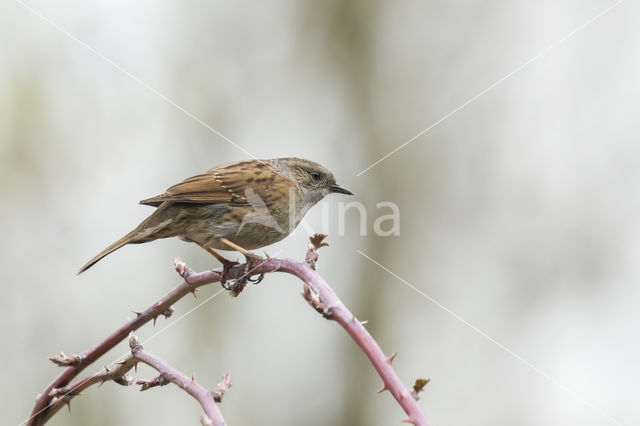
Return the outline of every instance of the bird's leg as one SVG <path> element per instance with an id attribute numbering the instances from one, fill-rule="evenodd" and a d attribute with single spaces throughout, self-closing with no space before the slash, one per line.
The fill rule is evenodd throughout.
<path id="1" fill-rule="evenodd" d="M 195 241 L 193 241 L 201 247 L 206 251 L 212 255 L 223 265 L 223 269 L 221 275 L 220 282 L 223 288 L 229 291 L 229 286 L 226 285 L 226 280 L 227 274 L 230 268 L 234 266 L 239 264 L 239 262 L 227 259 L 209 247 L 205 245 Z"/>
<path id="2" fill-rule="evenodd" d="M 221 238 L 221 241 L 230 247 L 244 255 L 246 260 L 245 273 L 241 277 L 236 280 L 237 283 L 242 282 L 244 285 L 244 282 L 248 281 L 254 284 L 260 283 L 263 279 L 265 274 L 261 273 L 256 280 L 251 278 L 251 272 L 255 269 L 254 266 L 255 263 L 262 262 L 269 260 L 249 251 L 234 243 L 230 241 L 225 238 Z"/>

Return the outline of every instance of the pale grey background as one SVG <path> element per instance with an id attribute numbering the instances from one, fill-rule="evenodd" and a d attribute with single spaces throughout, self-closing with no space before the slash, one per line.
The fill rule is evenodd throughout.
<path id="1" fill-rule="evenodd" d="M 597 15 L 615 1 L 322 1 L 141 1 L 28 1 L 29 6 L 257 157 L 302 156 L 326 164 L 369 210 L 368 231 L 378 213 L 374 203 L 393 200 L 401 209 L 401 237 L 360 236 L 355 213 L 350 214 L 345 237 L 337 235 L 337 195 L 329 198 L 331 248 L 323 249 L 319 270 L 389 353 L 400 351 L 394 365 L 406 384 L 421 375 L 432 379 L 420 403 L 433 425 L 605 425 L 638 423 L 640 254 L 639 193 L 640 34 L 638 2 L 625 1 L 365 174 L 357 173 Z M 0 328 L 3 374 L 0 423 L 15 426 L 26 418 L 34 397 L 59 371 L 45 359 L 61 350 L 71 354 L 89 347 L 138 310 L 145 307 L 178 283 L 169 259 L 179 254 L 194 269 L 213 267 L 216 262 L 198 248 L 173 239 L 124 248 L 78 278 L 74 274 L 85 261 L 133 227 L 151 211 L 137 202 L 188 176 L 247 155 L 15 1 L 7 0 L 0 7 L 0 224 L 3 289 Z M 291 277 L 273 274 L 235 300 L 221 294 L 146 344 L 147 348 L 212 388 L 225 371 L 231 371 L 233 386 L 221 407 L 230 425 L 395 425 L 404 414 L 388 394 L 376 395 L 380 380 L 341 328 L 320 318 L 299 296 L 300 284 Z M 172 386 L 144 393 L 108 384 L 89 390 L 50 423 L 56 425 L 198 424 L 199 405 Z M 549 380 L 357 253 L 362 251 L 547 374 Z M 301 259 L 306 233 L 300 231 L 267 251 Z M 177 304 L 176 319 L 218 290 L 211 286 Z M 147 339 L 175 318 L 139 330 L 140 339 Z M 320 205 L 308 214 L 309 224 L 321 226 Z M 127 352 L 124 345 L 111 352 L 96 368 Z"/>

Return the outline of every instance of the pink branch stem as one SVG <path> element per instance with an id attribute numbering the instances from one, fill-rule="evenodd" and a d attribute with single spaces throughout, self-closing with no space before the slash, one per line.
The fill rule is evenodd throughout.
<path id="1" fill-rule="evenodd" d="M 132 335 L 129 340 L 131 352 L 126 358 L 112 369 L 106 369 L 64 387 L 54 389 L 50 394 L 52 400 L 48 414 L 50 416 L 65 405 L 69 405 L 72 399 L 91 386 L 97 384 L 101 385 L 107 381 L 113 381 L 123 386 L 128 386 L 134 383 L 134 379 L 126 374 L 140 362 L 148 365 L 160 373 L 161 380 L 156 378 L 157 386 L 170 382 L 175 384 L 197 400 L 202 407 L 206 416 L 206 425 L 222 426 L 226 424 L 222 415 L 215 402 L 214 394 L 184 374 L 180 372 L 161 359 L 145 350 L 139 345 L 136 337 Z M 143 384 L 141 391 L 153 386 L 147 386 L 152 381 L 140 381 L 136 384 Z"/>
<path id="2" fill-rule="evenodd" d="M 320 308 L 324 311 L 327 318 L 335 320 L 345 329 L 366 355 L 384 383 L 383 391 L 388 389 L 409 417 L 406 422 L 419 426 L 428 426 L 429 424 L 413 396 L 398 377 L 391 365 L 392 358 L 387 358 L 379 346 L 360 321 L 352 314 L 322 277 L 315 271 L 310 263 L 292 262 L 283 262 L 279 270 L 295 275 L 310 286 L 314 293 L 321 299 L 315 303 L 316 308 Z"/>
<path id="3" fill-rule="evenodd" d="M 113 348 L 119 343 L 126 339 L 129 334 L 151 321 L 155 321 L 159 315 L 171 316 L 171 306 L 180 299 L 204 285 L 220 281 L 222 270 L 211 270 L 197 274 L 193 274 L 189 271 L 185 272 L 185 276 L 193 276 L 195 280 L 187 279 L 155 303 L 127 322 L 102 341 L 92 348 L 78 356 L 79 362 L 71 364 L 46 387 L 37 397 L 29 419 L 24 422 L 28 426 L 43 425 L 62 407 L 58 404 L 52 404 L 53 398 L 50 394 L 56 389 L 64 388 L 87 367 Z M 227 275 L 231 278 L 239 277 L 245 272 L 242 264 L 231 269 Z"/>
<path id="4" fill-rule="evenodd" d="M 93 385 L 98 384 L 100 385 L 105 382 L 112 381 L 124 386 L 131 384 L 131 379 L 125 374 L 136 366 L 137 361 L 130 354 L 125 360 L 118 364 L 113 368 L 98 372 L 90 376 L 86 377 L 71 384 L 60 388 L 54 388 L 48 395 L 52 398 L 50 405 L 51 409 L 47 414 L 56 412 L 65 405 L 69 405 L 73 398 L 81 394 L 81 392 Z"/>
<path id="5" fill-rule="evenodd" d="M 160 372 L 160 377 L 175 384 L 197 400 L 203 408 L 204 412 L 207 417 L 203 423 L 209 425 L 222 426 L 226 425 L 225 421 L 214 399 L 213 393 L 199 384 L 158 357 L 146 351 L 138 343 L 136 338 L 132 336 L 130 340 L 132 355 L 135 359 L 146 364 Z"/>
<path id="6" fill-rule="evenodd" d="M 337 321 L 362 349 L 383 381 L 385 390 L 389 390 L 393 396 L 409 417 L 406 421 L 421 426 L 429 425 L 412 394 L 403 384 L 391 366 L 391 361 L 384 354 L 370 334 L 340 300 L 326 282 L 314 269 L 319 243 L 314 248 L 312 239 L 312 245 L 307 254 L 307 261 L 301 262 L 288 259 L 268 259 L 258 262 L 252 260 L 251 275 L 255 275 L 280 271 L 295 275 L 307 285 L 318 299 L 313 303 L 316 308 L 324 310 L 325 317 Z M 126 338 L 133 331 L 161 315 L 170 316 L 172 312 L 171 306 L 184 296 L 195 291 L 198 287 L 220 281 L 222 269 L 210 270 L 196 273 L 189 270 L 184 263 L 178 262 L 175 268 L 185 280 L 158 301 L 122 326 L 94 347 L 77 357 L 79 361 L 69 365 L 37 398 L 29 419 L 25 422 L 27 426 L 42 425 L 60 409 L 62 404 L 56 404 L 53 395 L 55 390 L 63 388 L 89 365 Z M 226 279 L 234 279 L 246 276 L 246 265 L 237 265 L 227 270 Z"/>

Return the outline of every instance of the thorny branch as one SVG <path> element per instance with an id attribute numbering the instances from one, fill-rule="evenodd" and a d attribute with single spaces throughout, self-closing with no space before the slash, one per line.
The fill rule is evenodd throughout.
<path id="1" fill-rule="evenodd" d="M 163 386 L 170 383 L 175 384 L 197 400 L 204 410 L 201 420 L 202 424 L 222 426 L 226 423 L 215 402 L 221 402 L 223 394 L 230 386 L 229 372 L 224 375 L 215 392 L 208 390 L 194 380 L 180 372 L 161 359 L 147 351 L 140 345 L 136 336 L 131 332 L 129 339 L 129 344 L 131 352 L 124 360 L 118 363 L 111 369 L 105 366 L 104 370 L 60 388 L 53 388 L 48 395 L 52 398 L 48 409 L 53 413 L 66 404 L 70 409 L 70 403 L 73 398 L 80 395 L 83 390 L 95 384 L 101 385 L 108 381 L 112 381 L 123 386 L 129 386 L 133 384 L 140 385 L 140 390 L 144 391 L 157 386 Z M 157 377 L 149 380 L 137 380 L 128 374 L 129 370 L 136 369 L 139 362 L 145 363 L 160 373 Z M 62 354 L 51 360 L 58 365 L 67 365 L 77 357 L 66 357 Z"/>
<path id="2" fill-rule="evenodd" d="M 104 371 L 70 384 L 82 371 L 140 327 L 150 321 L 155 322 L 160 314 L 168 318 L 173 312 L 173 304 L 190 293 L 195 293 L 198 287 L 221 281 L 223 269 L 210 270 L 197 273 L 192 271 L 180 259 L 174 259 L 174 266 L 184 281 L 162 298 L 142 312 L 136 312 L 136 316 L 95 346 L 79 355 L 68 357 L 63 354 L 50 358 L 55 364 L 66 367 L 37 397 L 29 419 L 25 423 L 29 426 L 43 425 L 72 398 L 91 385 L 109 380 L 125 385 L 131 384 L 132 379 L 125 374 L 139 362 L 147 363 L 161 373 L 155 380 L 137 383 L 147 388 L 160 385 L 167 380 L 177 383 L 184 383 L 185 376 L 174 370 L 167 364 L 142 349 L 137 343 L 133 344 L 131 356 L 111 370 Z M 311 238 L 304 262 L 271 258 L 256 260 L 257 256 L 247 257 L 247 263 L 230 267 L 225 273 L 225 278 L 235 280 L 230 289 L 231 296 L 238 296 L 249 277 L 278 271 L 295 275 L 304 282 L 302 295 L 312 307 L 326 318 L 338 322 L 361 348 L 383 381 L 382 391 L 389 391 L 408 416 L 405 422 L 420 426 L 429 425 L 416 400 L 429 379 L 418 379 L 411 391 L 403 384 L 391 366 L 394 356 L 387 357 L 363 325 L 344 305 L 322 277 L 315 271 L 319 248 L 327 245 L 324 241 L 326 235 L 316 234 Z M 225 390 L 230 386 L 229 378 L 226 374 L 214 393 L 199 388 L 199 396 L 186 390 L 200 402 L 206 412 L 201 419 L 202 424 L 223 424 L 222 416 L 215 404 L 205 406 L 204 399 L 219 402 Z M 187 377 L 189 383 L 194 383 L 193 390 L 200 386 Z M 213 413 L 213 407 L 219 415 Z"/>

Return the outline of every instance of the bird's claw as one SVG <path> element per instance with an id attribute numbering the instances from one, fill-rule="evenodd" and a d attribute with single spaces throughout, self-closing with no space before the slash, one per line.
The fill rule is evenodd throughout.
<path id="1" fill-rule="evenodd" d="M 235 297 L 241 293 L 248 281 L 256 285 L 264 279 L 264 273 L 262 273 L 255 279 L 251 279 L 251 274 L 255 269 L 254 264 L 267 261 L 271 258 L 267 255 L 266 259 L 239 246 L 223 237 L 221 240 L 230 247 L 244 255 L 246 260 L 244 273 L 230 284 L 226 283 L 229 270 L 240 263 L 234 261 L 228 260 L 206 245 L 197 243 L 204 249 L 215 257 L 222 263 L 223 267 L 220 277 L 220 283 L 224 289 L 230 291 L 232 296 Z"/>
<path id="2" fill-rule="evenodd" d="M 247 278 L 248 281 L 255 285 L 259 284 L 264 278 L 265 274 L 266 273 L 261 273 L 258 277 L 259 278 L 254 279 L 250 278 L 251 277 Z"/>
<path id="3" fill-rule="evenodd" d="M 257 278 L 253 279 L 251 273 L 261 265 L 266 259 L 252 253 L 247 252 L 251 255 L 245 254 L 246 263 L 245 264 L 244 272 L 241 276 L 234 280 L 233 284 L 225 288 L 230 291 L 232 296 L 235 297 L 240 294 L 248 282 L 257 285 L 264 279 L 265 273 L 260 273 Z M 262 262 L 256 265 L 256 262 Z"/>
<path id="4" fill-rule="evenodd" d="M 255 285 L 259 284 L 264 278 L 265 273 L 260 273 L 258 278 L 254 279 L 250 278 L 252 277 L 251 272 L 255 271 L 259 267 L 265 262 L 270 259 L 267 255 L 266 259 L 254 253 L 250 252 L 244 253 L 246 262 L 245 272 L 244 277 L 245 275 L 247 280 Z"/>

